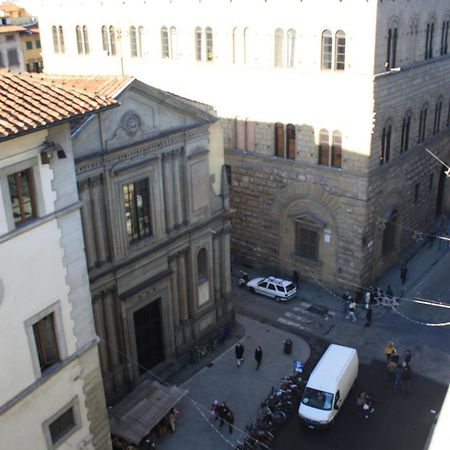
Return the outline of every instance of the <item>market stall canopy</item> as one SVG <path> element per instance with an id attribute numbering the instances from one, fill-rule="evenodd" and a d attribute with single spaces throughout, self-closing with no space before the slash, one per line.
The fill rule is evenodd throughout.
<path id="1" fill-rule="evenodd" d="M 175 386 L 166 386 L 162 385 L 156 381 L 149 380 L 145 380 L 116 405 L 109 410 L 109 421 L 112 434 L 124 439 L 133 444 L 138 445 L 142 440 L 151 430 L 180 400 L 188 391 Z"/>

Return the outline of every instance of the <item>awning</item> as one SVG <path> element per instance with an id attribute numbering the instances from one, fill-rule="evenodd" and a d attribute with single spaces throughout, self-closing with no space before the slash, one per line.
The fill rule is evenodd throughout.
<path id="1" fill-rule="evenodd" d="M 114 435 L 124 439 L 130 443 L 138 445 L 142 440 L 151 430 L 180 400 L 188 391 L 175 386 L 166 386 L 162 385 L 156 381 L 148 380 L 144 380 L 131 392 L 122 400 L 109 410 L 109 420 L 111 432 Z"/>

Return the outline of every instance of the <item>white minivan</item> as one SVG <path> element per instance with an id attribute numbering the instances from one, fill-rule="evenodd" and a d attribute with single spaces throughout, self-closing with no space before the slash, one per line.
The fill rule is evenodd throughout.
<path id="1" fill-rule="evenodd" d="M 299 406 L 298 413 L 301 420 L 310 428 L 325 428 L 331 425 L 341 406 L 348 394 L 358 374 L 358 357 L 356 349 L 335 344 L 331 344 L 317 364 L 310 376 L 307 383 Z"/>

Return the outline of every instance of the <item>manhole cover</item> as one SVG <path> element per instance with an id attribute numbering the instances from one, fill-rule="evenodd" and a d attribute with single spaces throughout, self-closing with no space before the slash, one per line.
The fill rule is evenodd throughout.
<path id="1" fill-rule="evenodd" d="M 321 316 L 323 317 L 327 315 L 328 313 L 328 308 L 322 305 L 312 305 L 308 308 L 307 309 L 308 311 Z"/>

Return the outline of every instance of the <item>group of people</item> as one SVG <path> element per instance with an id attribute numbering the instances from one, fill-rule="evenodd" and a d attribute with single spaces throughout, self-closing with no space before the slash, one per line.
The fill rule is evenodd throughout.
<path id="1" fill-rule="evenodd" d="M 211 413 L 214 420 L 219 420 L 219 427 L 222 427 L 225 422 L 228 424 L 230 434 L 233 433 L 234 418 L 234 414 L 230 407 L 224 401 L 220 402 L 215 399 L 211 406 Z"/>
<path id="2" fill-rule="evenodd" d="M 244 361 L 244 357 L 243 359 L 245 349 L 242 343 L 238 342 L 235 347 L 235 352 L 236 362 L 238 369 Z M 256 363 L 256 369 L 259 370 L 262 361 L 263 355 L 262 349 L 261 346 L 257 346 L 255 350 L 254 355 Z"/>
<path id="3" fill-rule="evenodd" d="M 409 349 L 405 350 L 402 360 L 394 345 L 393 341 L 388 341 L 385 347 L 386 365 L 388 380 L 392 382 L 395 390 L 402 390 L 402 385 L 407 393 L 411 393 L 411 384 L 412 374 L 411 365 L 412 353 Z"/>

